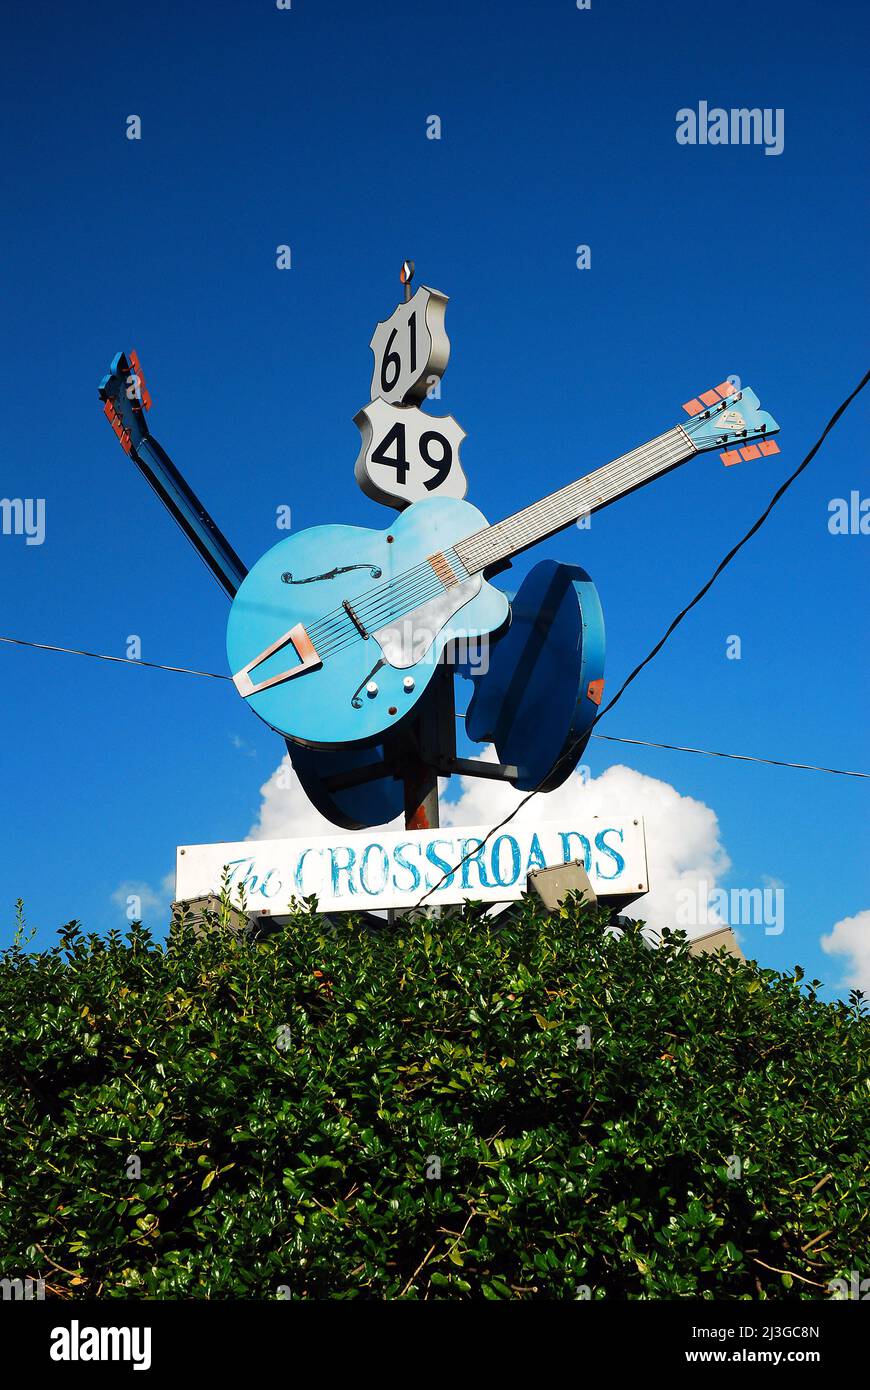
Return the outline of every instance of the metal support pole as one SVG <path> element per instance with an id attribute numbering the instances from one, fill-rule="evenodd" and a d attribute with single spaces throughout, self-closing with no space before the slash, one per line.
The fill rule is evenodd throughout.
<path id="1" fill-rule="evenodd" d="M 440 825 L 438 793 L 438 762 L 455 754 L 455 718 L 453 680 L 453 669 L 442 660 L 422 701 L 419 715 L 406 748 L 402 771 L 404 791 L 406 829 L 420 830 L 436 828 Z"/>
<path id="2" fill-rule="evenodd" d="M 437 773 L 430 767 L 418 760 L 406 766 L 404 774 L 405 828 L 409 830 L 425 830 L 439 827 L 440 822 L 439 815 L 438 780 Z"/>

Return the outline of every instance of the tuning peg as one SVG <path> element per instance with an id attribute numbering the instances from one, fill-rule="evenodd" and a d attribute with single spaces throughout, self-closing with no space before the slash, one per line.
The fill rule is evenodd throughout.
<path id="1" fill-rule="evenodd" d="M 689 416 L 695 416 L 702 412 L 705 408 L 709 409 L 722 403 L 737 392 L 737 388 L 729 381 L 725 381 L 718 386 L 702 394 L 697 398 L 686 403 L 681 407 Z"/>
<path id="2" fill-rule="evenodd" d="M 146 385 L 144 374 L 138 354 L 135 349 L 131 349 L 128 357 L 128 361 L 137 380 L 138 392 L 138 400 L 144 410 L 150 410 L 152 403 L 152 399 Z M 139 408 L 134 404 L 134 409 Z"/>
<path id="3" fill-rule="evenodd" d="M 720 453 L 720 458 L 725 466 L 732 466 L 742 461 L 748 461 L 763 456 L 770 456 L 780 453 L 779 445 L 772 439 L 760 439 L 757 443 L 743 446 L 738 450 L 731 450 Z"/>
<path id="4" fill-rule="evenodd" d="M 108 397 L 104 404 L 104 413 L 107 417 L 122 447 L 127 454 L 131 454 L 132 446 L 131 434 L 125 428 L 112 400 Z"/>

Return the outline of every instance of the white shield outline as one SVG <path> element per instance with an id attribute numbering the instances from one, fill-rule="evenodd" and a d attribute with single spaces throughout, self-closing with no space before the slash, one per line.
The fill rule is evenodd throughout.
<path id="1" fill-rule="evenodd" d="M 377 397 L 353 417 L 362 437 L 361 447 L 354 468 L 355 479 L 363 492 L 374 500 L 394 507 L 400 510 L 416 501 L 435 496 L 466 497 L 468 481 L 460 459 L 460 447 L 467 435 L 452 415 L 432 416 L 415 406 L 397 406 Z M 427 473 L 425 464 L 417 464 L 413 456 L 417 452 L 413 440 L 408 450 L 411 469 L 408 480 L 401 485 L 393 474 L 393 485 L 389 486 L 391 470 L 371 463 L 370 453 L 397 423 L 402 423 L 419 439 L 425 432 L 434 431 L 443 434 L 452 447 L 453 458 L 450 470 L 444 482 L 434 489 L 425 488 Z"/>

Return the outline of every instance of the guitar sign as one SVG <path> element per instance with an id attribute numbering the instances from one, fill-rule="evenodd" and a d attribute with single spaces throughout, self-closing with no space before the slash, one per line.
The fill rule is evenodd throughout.
<path id="1" fill-rule="evenodd" d="M 738 391 L 727 381 L 684 406 L 690 419 L 492 526 L 475 507 L 458 497 L 431 496 L 411 503 L 386 533 L 350 526 L 320 525 L 278 542 L 248 573 L 232 603 L 227 638 L 229 664 L 238 692 L 264 721 L 286 737 L 311 746 L 376 743 L 413 713 L 449 643 L 499 633 L 510 619 L 509 599 L 487 577 L 513 557 L 575 522 L 579 516 L 610 504 L 702 452 L 718 449 L 727 465 L 780 452 L 771 436 L 779 427 L 748 387 Z"/>

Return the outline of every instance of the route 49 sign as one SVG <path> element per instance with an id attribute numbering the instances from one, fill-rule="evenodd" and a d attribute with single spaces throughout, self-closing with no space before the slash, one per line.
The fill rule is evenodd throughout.
<path id="1" fill-rule="evenodd" d="M 362 446 L 355 465 L 356 481 L 363 491 L 374 500 L 401 508 L 431 495 L 464 498 L 467 490 L 467 479 L 459 461 L 459 447 L 466 433 L 452 416 L 434 417 L 413 406 L 396 406 L 376 398 L 354 417 L 362 435 Z"/>
<path id="2" fill-rule="evenodd" d="M 448 296 L 422 285 L 409 300 L 399 305 L 388 319 L 378 323 L 370 343 L 375 359 L 371 390 L 371 396 L 396 405 L 422 400 L 425 396 L 432 377 L 440 378 L 446 368 L 450 347 L 444 324 Z"/>

